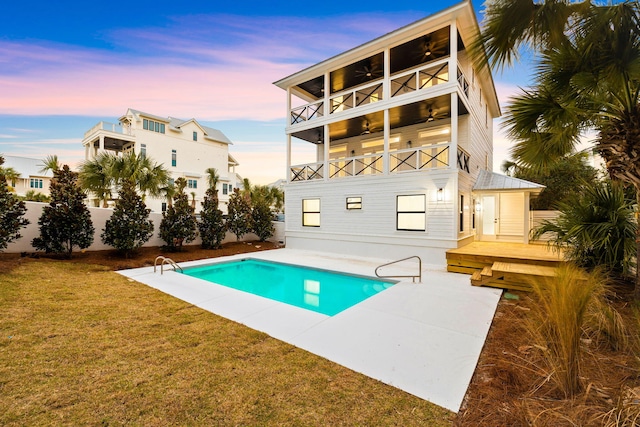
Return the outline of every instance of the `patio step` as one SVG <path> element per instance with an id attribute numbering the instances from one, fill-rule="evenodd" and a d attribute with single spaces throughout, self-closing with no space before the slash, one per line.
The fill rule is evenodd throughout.
<path id="1" fill-rule="evenodd" d="M 531 291 L 531 281 L 542 278 L 546 278 L 555 276 L 557 268 L 553 267 L 527 264 L 509 263 L 503 262 L 494 262 L 491 267 L 485 267 L 482 271 L 478 271 L 473 274 L 471 280 L 472 285 L 477 286 L 485 286 L 511 290 Z"/>

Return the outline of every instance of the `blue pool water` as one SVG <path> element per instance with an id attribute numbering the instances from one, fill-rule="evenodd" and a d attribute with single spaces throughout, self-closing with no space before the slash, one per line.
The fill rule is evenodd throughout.
<path id="1" fill-rule="evenodd" d="M 332 316 L 392 286 L 395 282 L 385 281 L 335 272 L 251 259 L 245 259 L 238 261 L 234 261 L 184 269 L 184 274 L 288 304 Z"/>

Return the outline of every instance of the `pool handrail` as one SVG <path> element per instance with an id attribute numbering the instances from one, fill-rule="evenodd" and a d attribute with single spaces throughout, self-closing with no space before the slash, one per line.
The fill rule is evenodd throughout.
<path id="1" fill-rule="evenodd" d="M 160 267 L 161 267 L 161 276 L 163 273 L 163 268 L 165 264 L 169 264 L 173 269 L 175 272 L 177 268 L 178 269 L 183 273 L 183 269 L 174 261 L 170 258 L 162 256 L 158 256 L 154 261 L 154 273 L 156 272 L 156 268 L 157 266 L 158 260 L 162 260 Z"/>
<path id="2" fill-rule="evenodd" d="M 412 278 L 414 284 L 416 276 L 419 280 L 418 284 L 422 282 L 422 262 L 420 256 L 411 256 L 409 257 L 387 263 L 379 266 L 375 269 L 375 273 L 378 278 Z M 417 257 L 418 261 L 418 266 L 419 270 L 417 275 L 387 275 L 383 276 L 378 273 L 378 270 L 383 267 L 384 267 L 404 261 L 409 260 Z"/>

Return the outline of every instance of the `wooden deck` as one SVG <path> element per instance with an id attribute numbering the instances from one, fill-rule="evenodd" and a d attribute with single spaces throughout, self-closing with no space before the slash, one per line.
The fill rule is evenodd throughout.
<path id="1" fill-rule="evenodd" d="M 487 286 L 519 290 L 530 290 L 529 279 L 536 277 L 549 277 L 555 275 L 555 269 L 563 262 L 563 254 L 545 245 L 493 242 L 474 242 L 463 247 L 447 251 L 447 270 L 453 272 L 471 274 L 471 283 L 476 286 Z"/>

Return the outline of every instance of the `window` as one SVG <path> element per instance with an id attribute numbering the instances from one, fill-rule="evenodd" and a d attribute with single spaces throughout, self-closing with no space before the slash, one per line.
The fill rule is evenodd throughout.
<path id="1" fill-rule="evenodd" d="M 320 199 L 302 199 L 302 225 L 305 226 L 316 227 L 320 227 Z"/>
<path id="2" fill-rule="evenodd" d="M 397 230 L 410 231 L 426 231 L 426 196 L 422 194 L 420 195 L 407 195 L 397 196 Z"/>
<path id="3" fill-rule="evenodd" d="M 193 131 L 193 141 L 197 141 L 198 139 L 197 140 L 198 135 L 196 131 Z"/>
<path id="4" fill-rule="evenodd" d="M 167 204 L 168 203 L 164 202 L 161 204 L 161 208 L 162 212 L 166 212 L 167 208 Z"/>
<path id="5" fill-rule="evenodd" d="M 459 232 L 463 232 L 464 230 L 464 195 L 460 195 L 459 212 Z"/>
<path id="6" fill-rule="evenodd" d="M 346 209 L 349 210 L 358 210 L 362 209 L 362 197 L 347 197 L 346 200 Z"/>
<path id="7" fill-rule="evenodd" d="M 222 192 L 223 195 L 227 195 L 228 193 L 228 186 L 225 182 L 223 185 Z"/>
<path id="8" fill-rule="evenodd" d="M 165 133 L 165 124 L 146 119 L 143 119 L 143 129 L 160 133 Z"/>
<path id="9" fill-rule="evenodd" d="M 174 184 L 175 186 L 175 180 L 173 178 L 169 178 L 169 185 L 173 186 Z"/>
<path id="10" fill-rule="evenodd" d="M 472 208 L 471 217 L 471 221 L 472 229 L 475 230 L 476 226 L 476 199 L 472 199 L 471 210 Z"/>
<path id="11" fill-rule="evenodd" d="M 228 188 L 230 193 L 234 192 L 233 191 L 233 187 L 232 184 L 228 184 Z"/>
<path id="12" fill-rule="evenodd" d="M 187 183 L 188 188 L 193 189 L 197 189 L 197 180 L 195 179 L 189 179 L 188 178 Z"/>
<path id="13" fill-rule="evenodd" d="M 172 150 L 171 161 L 171 165 L 172 167 L 176 167 L 177 163 L 177 154 L 176 150 Z"/>
<path id="14" fill-rule="evenodd" d="M 140 153 L 141 157 L 144 158 L 146 157 L 146 144 L 141 144 Z"/>
<path id="15" fill-rule="evenodd" d="M 43 180 L 38 178 L 30 178 L 30 188 L 34 188 L 39 189 L 43 188 Z"/>

